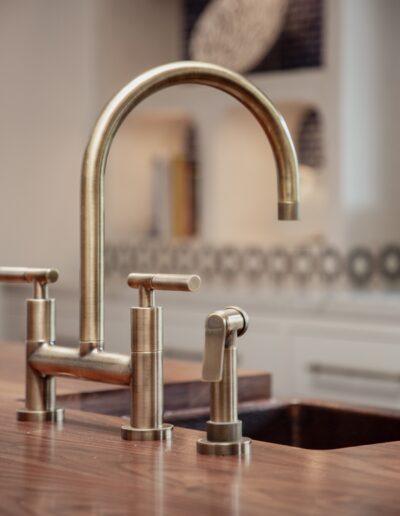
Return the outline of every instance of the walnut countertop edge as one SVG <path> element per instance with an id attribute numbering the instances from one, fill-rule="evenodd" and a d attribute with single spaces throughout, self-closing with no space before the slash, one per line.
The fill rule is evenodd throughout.
<path id="1" fill-rule="evenodd" d="M 196 440 L 202 433 L 176 427 L 172 443 L 145 442 L 137 443 L 121 441 L 119 429 L 123 419 L 69 410 L 63 425 L 22 423 L 15 420 L 15 410 L 22 406 L 21 395 L 1 375 L 0 380 L 0 513 L 5 515 L 24 514 L 85 514 L 118 515 L 122 514 L 187 516 L 196 514 L 235 515 L 320 515 L 398 515 L 400 511 L 400 442 L 326 451 L 306 450 L 265 443 L 254 442 L 252 455 L 248 462 L 231 457 L 209 457 L 196 455 Z M 0 351 L 1 370 L 4 371 L 4 353 Z"/>

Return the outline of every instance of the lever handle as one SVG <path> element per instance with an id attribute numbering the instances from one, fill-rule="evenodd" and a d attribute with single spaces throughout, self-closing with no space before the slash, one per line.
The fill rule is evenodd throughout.
<path id="1" fill-rule="evenodd" d="M 56 269 L 46 268 L 8 267 L 0 267 L 0 282 L 13 283 L 34 283 L 34 290 L 35 298 L 46 298 L 47 294 L 47 285 L 57 281 L 59 274 Z"/>
<path id="2" fill-rule="evenodd" d="M 195 291 L 200 287 L 201 281 L 200 277 L 196 275 L 163 274 L 141 273 L 130 273 L 127 282 L 130 287 L 135 288 L 143 287 L 148 290 L 186 291 Z"/>
<path id="3" fill-rule="evenodd" d="M 128 286 L 139 289 L 139 307 L 131 307 L 131 322 L 132 380 L 130 385 L 131 391 L 131 412 L 130 425 L 125 425 L 122 429 L 122 438 L 128 440 L 165 440 L 170 438 L 173 426 L 163 422 L 163 329 L 162 308 L 154 305 L 155 290 L 184 291 L 188 292 L 197 290 L 201 282 L 200 278 L 195 275 L 132 273 L 127 278 Z"/>
<path id="4" fill-rule="evenodd" d="M 34 281 L 37 281 L 42 284 L 47 283 L 52 283 L 57 281 L 59 274 L 56 269 L 46 268 L 36 268 L 14 267 L 0 267 L 0 282 L 17 283 L 30 283 Z"/>
<path id="5" fill-rule="evenodd" d="M 217 382 L 222 379 L 223 363 L 223 356 L 227 332 L 226 324 L 226 320 L 221 312 L 216 312 L 209 315 L 206 321 L 206 327 L 205 345 L 202 374 L 202 380 L 210 382 Z"/>
<path id="6" fill-rule="evenodd" d="M 143 273 L 131 273 L 128 277 L 127 282 L 130 287 L 139 289 L 139 303 L 141 307 L 150 307 L 154 306 L 154 290 L 179 291 L 184 291 L 191 292 L 195 291 L 200 287 L 201 281 L 200 277 L 196 275 L 161 274 Z"/>
<path id="7" fill-rule="evenodd" d="M 248 316 L 244 311 L 236 307 L 227 307 L 225 310 L 217 311 L 208 316 L 206 322 L 205 347 L 202 374 L 202 380 L 210 382 L 218 382 L 222 380 L 223 369 L 224 349 L 229 344 L 228 337 L 233 332 L 237 332 L 238 337 L 242 335 L 247 331 L 248 325 Z"/>

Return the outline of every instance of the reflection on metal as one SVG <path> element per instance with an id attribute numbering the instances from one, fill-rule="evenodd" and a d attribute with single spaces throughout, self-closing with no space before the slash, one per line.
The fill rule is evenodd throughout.
<path id="1" fill-rule="evenodd" d="M 32 283 L 34 297 L 27 300 L 27 340 L 26 355 L 27 359 L 26 372 L 26 383 L 25 408 L 17 411 L 17 419 L 21 421 L 47 421 L 60 422 L 63 418 L 63 409 L 56 409 L 56 401 L 55 378 L 51 376 L 44 376 L 30 364 L 29 360 L 45 344 L 54 349 L 55 337 L 55 299 L 48 299 L 48 284 L 58 280 L 58 271 L 54 269 L 0 267 L 0 281 L 10 283 Z"/>

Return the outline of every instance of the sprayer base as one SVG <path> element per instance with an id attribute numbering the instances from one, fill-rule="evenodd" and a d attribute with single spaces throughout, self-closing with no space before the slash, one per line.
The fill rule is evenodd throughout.
<path id="1" fill-rule="evenodd" d="M 197 442 L 197 453 L 205 455 L 216 455 L 220 456 L 227 455 L 248 455 L 251 451 L 251 439 L 244 437 L 238 441 L 232 442 L 215 442 L 209 441 L 205 438 L 199 439 Z"/>
<path id="2" fill-rule="evenodd" d="M 17 420 L 23 422 L 21 421 L 30 422 L 52 422 L 59 423 L 64 420 L 64 409 L 58 407 L 58 409 L 43 411 L 37 411 L 25 409 L 21 409 L 17 410 Z"/>

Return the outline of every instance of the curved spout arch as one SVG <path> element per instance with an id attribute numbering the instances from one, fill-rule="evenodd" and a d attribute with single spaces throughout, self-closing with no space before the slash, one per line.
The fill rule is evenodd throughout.
<path id="1" fill-rule="evenodd" d="M 128 84 L 114 96 L 104 109 L 96 123 L 87 146 L 83 161 L 81 183 L 81 272 L 80 347 L 82 355 L 94 349 L 102 350 L 104 341 L 104 178 L 109 150 L 114 137 L 125 118 L 141 101 L 160 90 L 173 85 L 190 83 L 206 85 L 224 91 L 238 100 L 255 116 L 270 141 L 276 161 L 278 182 L 278 215 L 280 219 L 297 219 L 299 180 L 297 159 L 292 140 L 284 119 L 269 100 L 261 91 L 240 75 L 216 65 L 191 61 L 184 61 L 160 66 L 142 74 Z"/>

